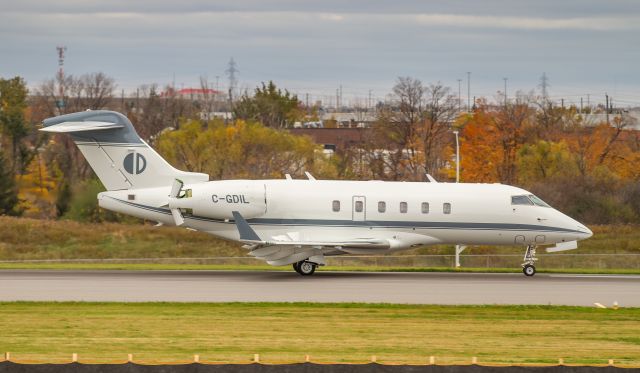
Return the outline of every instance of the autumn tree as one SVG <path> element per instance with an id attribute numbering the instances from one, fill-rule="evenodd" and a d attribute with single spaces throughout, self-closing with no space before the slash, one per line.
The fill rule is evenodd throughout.
<path id="1" fill-rule="evenodd" d="M 531 185 L 537 182 L 546 182 L 551 179 L 576 177 L 579 173 L 568 145 L 564 142 L 553 142 L 542 140 L 532 144 L 524 144 L 518 151 L 517 157 L 518 177 L 518 182 L 522 185 Z"/>
<path id="2" fill-rule="evenodd" d="M 157 140 L 157 149 L 174 166 L 188 170 L 208 173 L 214 180 L 238 178 L 281 178 L 285 173 L 302 176 L 304 171 L 311 171 L 319 177 L 335 178 L 335 167 L 323 154 L 320 147 L 306 136 L 296 136 L 284 131 L 266 127 L 259 123 L 238 120 L 226 125 L 222 120 L 214 120 L 205 125 L 195 120 L 188 120 L 183 122 L 179 130 L 167 131 L 162 133 Z"/>
<path id="3" fill-rule="evenodd" d="M 37 87 L 34 93 L 34 104 L 43 115 L 38 120 L 59 114 L 83 111 L 88 109 L 93 110 L 105 109 L 112 101 L 116 84 L 113 78 L 101 72 L 94 72 L 81 75 L 77 77 L 73 75 L 66 76 L 63 81 L 51 79 L 45 81 Z M 59 97 L 59 91 L 60 85 L 62 85 L 63 97 Z"/>
<path id="4" fill-rule="evenodd" d="M 464 147 L 462 164 L 464 168 L 465 180 L 469 181 L 500 182 L 513 185 L 517 179 L 517 153 L 521 146 L 526 143 L 530 130 L 534 123 L 532 115 L 534 111 L 526 98 L 519 98 L 507 105 L 492 106 L 483 101 L 475 112 L 467 119 L 461 134 Z"/>
<path id="5" fill-rule="evenodd" d="M 428 173 L 435 174 L 445 167 L 449 160 L 446 156 L 452 153 L 446 151 L 453 137 L 451 131 L 451 126 L 458 116 L 457 100 L 451 93 L 451 89 L 438 83 L 429 85 L 426 90 L 427 96 L 425 111 L 425 116 L 423 124 L 418 127 L 418 135 L 422 143 L 422 150 L 424 154 L 424 171 Z"/>
<path id="6" fill-rule="evenodd" d="M 376 176 L 394 180 L 424 180 L 424 173 L 437 174 L 449 162 L 447 149 L 453 138 L 450 132 L 451 126 L 457 115 L 456 103 L 450 93 L 450 89 L 438 83 L 425 86 L 420 80 L 409 77 L 399 77 L 393 89 L 393 101 L 378 110 L 378 117 L 373 129 L 374 133 L 368 151 Z"/>
<path id="7" fill-rule="evenodd" d="M 136 100 L 131 102 L 127 109 L 127 115 L 137 129 L 139 135 L 153 145 L 156 138 L 163 130 L 180 128 L 182 118 L 197 118 L 202 111 L 208 113 L 209 107 L 213 98 L 206 94 L 203 100 L 199 100 L 183 97 L 171 86 L 160 87 L 156 84 L 146 84 L 138 87 Z M 208 84 L 205 80 L 202 84 Z"/>

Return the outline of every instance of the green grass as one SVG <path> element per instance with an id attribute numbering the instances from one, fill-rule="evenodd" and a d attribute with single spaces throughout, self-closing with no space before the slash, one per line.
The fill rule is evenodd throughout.
<path id="1" fill-rule="evenodd" d="M 301 362 L 308 353 L 314 362 L 336 362 L 365 363 L 375 354 L 379 363 L 402 363 L 425 364 L 432 355 L 440 364 L 469 363 L 474 355 L 482 363 L 556 363 L 560 357 L 568 364 L 606 364 L 608 359 L 615 359 L 617 364 L 640 365 L 640 308 L 611 310 L 580 307 L 523 306 L 446 306 L 367 304 L 261 303 L 90 303 L 0 302 L 0 351 L 10 351 L 13 360 L 20 362 L 69 362 L 72 353 L 78 353 L 80 362 L 122 363 L 131 352 L 135 361 L 143 363 L 187 363 L 198 353 L 202 362 L 223 362 L 248 363 L 257 352 L 265 363 Z"/>
<path id="2" fill-rule="evenodd" d="M 294 271 L 290 266 L 280 266 L 276 267 L 261 263 L 256 260 L 256 265 L 227 265 L 193 264 L 122 263 L 0 263 L 0 270 L 122 270 L 191 270 L 214 271 Z M 385 267 L 363 266 L 324 266 L 317 271 L 360 272 L 449 272 L 472 273 L 522 273 L 520 268 L 476 268 L 462 267 L 457 269 L 449 267 Z M 537 273 L 565 273 L 588 274 L 622 274 L 633 275 L 640 274 L 640 269 L 601 269 L 585 268 L 549 269 L 540 268 Z"/>

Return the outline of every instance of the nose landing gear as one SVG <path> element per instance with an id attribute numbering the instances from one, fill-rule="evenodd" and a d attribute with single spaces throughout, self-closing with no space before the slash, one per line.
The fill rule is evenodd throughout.
<path id="1" fill-rule="evenodd" d="M 297 262 L 292 265 L 295 271 L 301 275 L 306 276 L 312 275 L 315 271 L 318 264 L 311 262 L 304 260 L 306 261 L 303 261 Z"/>
<path id="2" fill-rule="evenodd" d="M 536 256 L 536 245 L 528 245 L 524 257 L 524 261 L 522 265 L 524 275 L 529 277 L 534 276 L 536 272 L 535 263 L 538 259 Z"/>

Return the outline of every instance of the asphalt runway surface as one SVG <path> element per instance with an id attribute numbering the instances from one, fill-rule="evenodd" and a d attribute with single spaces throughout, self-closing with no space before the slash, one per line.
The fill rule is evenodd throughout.
<path id="1" fill-rule="evenodd" d="M 121 301 L 132 302 L 155 301 L 198 302 L 356 302 L 434 304 L 508 304 L 569 305 L 592 306 L 597 302 L 609 306 L 618 301 L 621 306 L 640 307 L 640 276 L 624 275 L 594 275 L 536 274 L 533 278 L 519 274 L 449 273 L 383 273 L 361 272 L 316 272 L 314 276 L 303 277 L 293 272 L 223 271 L 89 271 L 3 270 L 0 274 L 0 301 Z"/>

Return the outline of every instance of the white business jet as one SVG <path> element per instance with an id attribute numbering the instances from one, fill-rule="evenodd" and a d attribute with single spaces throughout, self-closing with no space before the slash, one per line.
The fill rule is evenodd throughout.
<path id="1" fill-rule="evenodd" d="M 337 181 L 317 180 L 307 172 L 307 180 L 294 180 L 289 177 L 279 180 L 230 180 L 210 181 L 207 174 L 181 171 L 174 168 L 138 136 L 131 122 L 122 114 L 110 111 L 86 111 L 45 119 L 41 131 L 69 134 L 108 191 L 98 194 L 99 207 L 168 225 L 180 226 L 209 233 L 222 238 L 242 243 L 251 255 L 274 266 L 291 265 L 301 275 L 312 275 L 318 266 L 324 265 L 326 256 L 345 254 L 383 254 L 425 245 L 446 244 L 477 245 L 521 245 L 526 248 L 523 266 L 524 275 L 531 276 L 535 274 L 536 249 L 538 245 L 555 245 L 550 251 L 561 251 L 577 248 L 577 241 L 592 236 L 592 232 L 584 225 L 554 209 L 528 191 L 513 186 L 494 184 L 438 183 L 432 177 L 430 182 Z"/>

